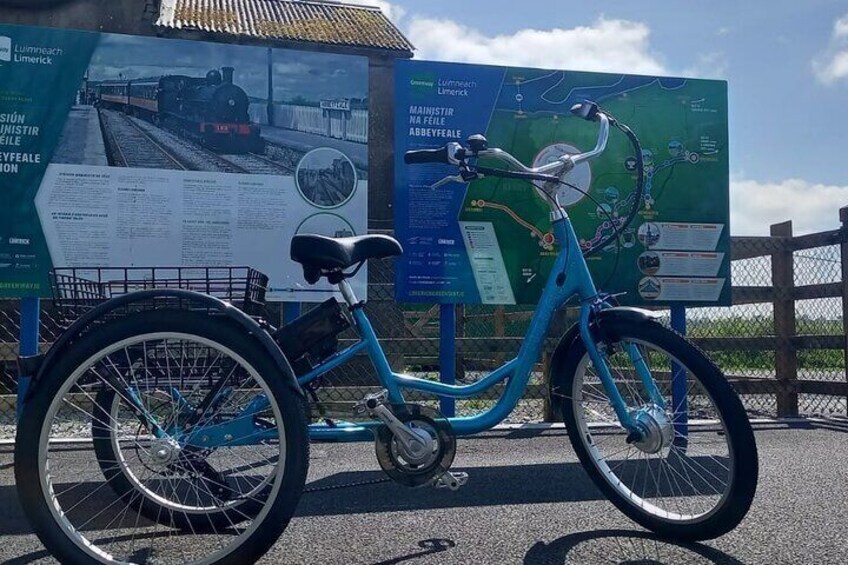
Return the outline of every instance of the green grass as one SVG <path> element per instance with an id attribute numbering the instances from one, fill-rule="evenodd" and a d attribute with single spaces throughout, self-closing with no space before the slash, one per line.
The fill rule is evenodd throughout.
<path id="1" fill-rule="evenodd" d="M 705 320 L 692 320 L 688 326 L 688 336 L 694 338 L 735 338 L 739 340 L 739 350 L 725 351 L 709 351 L 710 357 L 724 370 L 742 371 L 746 369 L 761 371 L 775 369 L 775 351 L 757 349 L 753 343 L 746 348 L 746 339 L 775 336 L 773 318 L 765 316 L 757 317 L 734 317 Z M 798 366 L 800 371 L 830 370 L 845 370 L 845 358 L 844 351 L 840 349 L 826 349 L 822 350 L 798 350 Z M 843 323 L 841 319 L 818 319 L 799 316 L 796 320 L 796 332 L 800 335 L 844 335 Z"/>

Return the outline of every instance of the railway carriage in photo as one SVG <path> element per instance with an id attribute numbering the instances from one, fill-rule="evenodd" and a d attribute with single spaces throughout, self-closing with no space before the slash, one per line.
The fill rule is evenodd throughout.
<path id="1" fill-rule="evenodd" d="M 119 110 L 148 120 L 178 132 L 182 136 L 192 139 L 211 149 L 231 153 L 264 152 L 264 145 L 259 126 L 251 122 L 249 115 L 249 98 L 243 89 L 233 83 L 233 67 L 225 67 L 220 71 L 212 69 L 203 77 L 192 77 L 184 75 L 167 75 L 144 79 L 103 81 L 97 86 L 96 102 L 101 107 Z"/>

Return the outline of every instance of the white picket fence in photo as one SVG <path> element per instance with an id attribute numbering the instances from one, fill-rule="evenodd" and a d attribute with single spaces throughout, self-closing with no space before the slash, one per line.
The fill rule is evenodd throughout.
<path id="1" fill-rule="evenodd" d="M 360 143 L 368 143 L 368 110 L 354 109 L 347 113 L 333 112 L 325 112 L 322 108 L 306 106 L 285 104 L 274 104 L 274 121 L 273 126 L 291 130 Z M 264 125 L 268 125 L 267 105 L 263 103 L 253 103 L 250 107 L 250 116 L 252 121 Z"/>

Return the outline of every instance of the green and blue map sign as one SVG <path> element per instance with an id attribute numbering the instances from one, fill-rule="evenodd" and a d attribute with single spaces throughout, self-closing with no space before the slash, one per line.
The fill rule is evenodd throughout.
<path id="1" fill-rule="evenodd" d="M 730 261 L 727 85 L 725 81 L 483 66 L 417 61 L 399 61 L 396 69 L 395 182 L 395 231 L 406 252 L 396 265 L 396 293 L 398 301 L 479 304 L 537 304 L 560 246 L 552 234 L 548 204 L 525 181 L 489 178 L 469 183 L 455 183 L 433 190 L 431 184 L 457 171 L 448 165 L 406 166 L 402 156 L 407 150 L 439 147 L 451 141 L 464 142 L 470 134 L 484 133 L 491 147 L 500 147 L 527 164 L 541 165 L 563 154 L 589 151 L 597 141 L 598 125 L 571 116 L 569 109 L 578 102 L 593 100 L 632 129 L 642 142 L 646 189 L 635 221 L 620 233 L 618 244 L 611 244 L 587 260 L 599 287 L 609 292 L 625 292 L 622 303 L 701 306 L 730 304 Z M 637 161 L 627 137 L 613 129 L 606 152 L 592 162 L 579 165 L 563 179 L 589 193 L 592 198 L 565 187 L 559 192 L 584 248 L 601 241 L 616 230 L 634 205 Z"/>

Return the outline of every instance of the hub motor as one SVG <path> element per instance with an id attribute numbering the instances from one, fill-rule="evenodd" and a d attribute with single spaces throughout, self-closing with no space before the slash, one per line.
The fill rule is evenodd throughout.
<path id="1" fill-rule="evenodd" d="M 654 405 L 640 409 L 633 417 L 639 430 L 639 438 L 629 442 L 642 451 L 649 454 L 656 454 L 673 442 L 674 436 L 673 424 L 663 409 Z"/>

